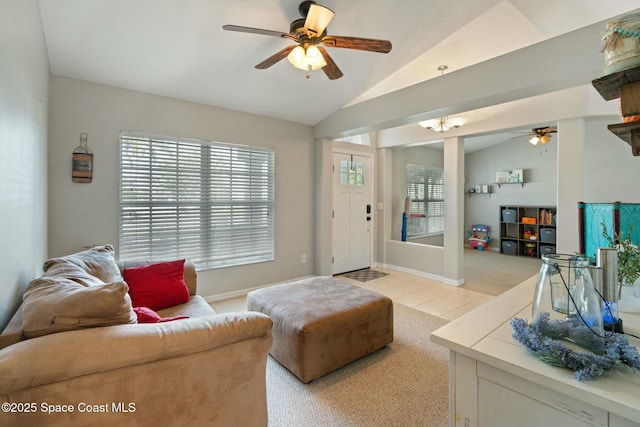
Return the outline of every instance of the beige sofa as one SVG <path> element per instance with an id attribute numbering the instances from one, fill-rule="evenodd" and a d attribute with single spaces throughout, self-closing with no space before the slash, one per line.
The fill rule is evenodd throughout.
<path id="1" fill-rule="evenodd" d="M 259 313 L 251 312 L 216 314 L 201 296 L 196 295 L 196 274 L 193 265 L 186 262 L 184 276 L 191 297 L 188 303 L 158 311 L 162 317 L 186 315 L 191 318 L 163 323 L 142 324 L 136 323 L 78 329 L 27 339 L 22 338 L 22 306 L 0 336 L 0 425 L 59 426 L 267 426 L 266 375 L 266 360 L 272 342 L 270 317 Z M 120 269 L 133 265 L 120 263 Z"/>

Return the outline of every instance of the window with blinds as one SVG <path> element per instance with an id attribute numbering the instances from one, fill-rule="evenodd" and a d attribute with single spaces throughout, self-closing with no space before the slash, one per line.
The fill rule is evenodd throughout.
<path id="1" fill-rule="evenodd" d="M 444 232 L 444 171 L 440 169 L 408 164 L 406 168 L 407 172 L 407 195 L 411 200 L 411 209 L 407 223 L 407 237 L 415 237 Z"/>
<path id="2" fill-rule="evenodd" d="M 120 137 L 120 201 L 119 258 L 126 260 L 142 259 L 161 260 L 188 258 L 200 269 L 215 268 L 274 260 L 274 171 L 275 155 L 274 150 L 214 142 L 122 133 Z"/>

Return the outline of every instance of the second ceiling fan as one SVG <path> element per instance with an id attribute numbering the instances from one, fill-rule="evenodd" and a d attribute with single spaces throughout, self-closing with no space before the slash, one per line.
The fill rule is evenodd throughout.
<path id="1" fill-rule="evenodd" d="M 547 126 L 549 127 L 534 128 L 531 133 L 531 137 L 528 141 L 533 145 L 544 145 L 551 141 L 551 134 L 557 132 L 557 128 L 554 126 Z"/>
<path id="2" fill-rule="evenodd" d="M 391 41 L 355 37 L 327 35 L 327 26 L 334 15 L 333 11 L 312 1 L 303 1 L 299 6 L 299 12 L 303 18 L 291 21 L 289 33 L 235 25 L 223 25 L 224 30 L 272 36 L 289 39 L 297 43 L 283 49 L 256 65 L 256 69 L 265 69 L 270 67 L 286 57 L 295 67 L 309 71 L 322 69 L 329 79 L 334 80 L 343 76 L 342 72 L 330 56 L 323 46 L 340 48 L 353 49 L 383 53 L 387 53 L 392 49 Z"/>

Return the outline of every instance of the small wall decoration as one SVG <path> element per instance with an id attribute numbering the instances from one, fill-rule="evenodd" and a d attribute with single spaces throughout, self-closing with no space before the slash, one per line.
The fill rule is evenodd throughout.
<path id="1" fill-rule="evenodd" d="M 524 183 L 524 172 L 521 168 L 519 170 L 496 172 L 496 183 Z"/>
<path id="2" fill-rule="evenodd" d="M 92 183 L 93 159 L 93 154 L 87 145 L 87 133 L 80 133 L 80 145 L 74 149 L 72 157 L 72 181 L 78 183 Z"/>

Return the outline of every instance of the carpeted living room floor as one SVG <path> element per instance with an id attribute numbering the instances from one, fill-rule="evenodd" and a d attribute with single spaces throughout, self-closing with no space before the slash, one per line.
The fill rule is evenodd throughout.
<path id="1" fill-rule="evenodd" d="M 394 342 L 378 351 L 307 384 L 302 383 L 270 356 L 267 363 L 267 386 L 269 427 L 307 426 L 424 426 L 443 427 L 448 425 L 448 350 L 430 342 L 430 334 L 441 326 L 538 273 L 541 263 L 539 259 L 503 255 L 493 252 L 468 249 L 464 251 L 465 284 L 457 287 L 390 269 L 372 268 L 381 273 L 378 278 L 355 279 L 341 275 L 336 278 L 388 295 L 394 302 Z M 217 313 L 246 310 L 246 298 L 244 296 L 210 303 Z"/>

